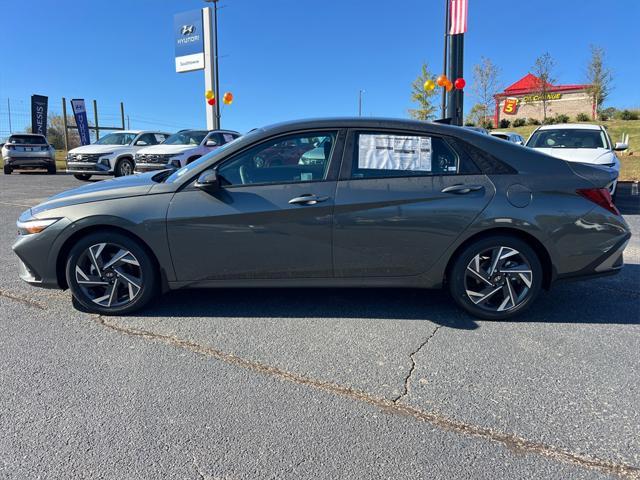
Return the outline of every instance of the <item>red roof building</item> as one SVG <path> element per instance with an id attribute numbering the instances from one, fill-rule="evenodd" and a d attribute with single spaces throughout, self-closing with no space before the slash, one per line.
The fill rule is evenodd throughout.
<path id="1" fill-rule="evenodd" d="M 495 105 L 494 124 L 496 128 L 503 117 L 511 121 L 517 118 L 532 118 L 542 121 L 544 116 L 540 92 L 540 79 L 533 74 L 529 73 L 508 87 L 502 92 L 495 95 Z M 579 84 L 559 85 L 547 84 L 547 117 L 551 117 L 557 114 L 567 115 L 571 118 L 580 113 L 586 113 L 595 116 L 595 106 L 592 96 L 588 94 L 589 84 Z"/>

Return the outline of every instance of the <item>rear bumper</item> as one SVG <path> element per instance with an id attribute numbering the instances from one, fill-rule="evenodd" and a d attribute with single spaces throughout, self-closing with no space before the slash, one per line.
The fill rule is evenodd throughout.
<path id="1" fill-rule="evenodd" d="M 17 169 L 26 168 L 47 168 L 55 164 L 55 159 L 51 157 L 37 156 L 13 156 L 9 157 L 4 157 L 4 165 L 13 168 Z"/>
<path id="2" fill-rule="evenodd" d="M 67 162 L 67 173 L 76 174 L 103 175 L 113 175 L 113 170 L 111 170 L 111 167 L 100 163 L 84 162 Z"/>
<path id="3" fill-rule="evenodd" d="M 620 272 L 624 265 L 623 252 L 630 240 L 631 234 L 629 233 L 604 253 L 588 265 L 579 271 L 557 276 L 556 281 L 578 280 L 614 275 Z"/>

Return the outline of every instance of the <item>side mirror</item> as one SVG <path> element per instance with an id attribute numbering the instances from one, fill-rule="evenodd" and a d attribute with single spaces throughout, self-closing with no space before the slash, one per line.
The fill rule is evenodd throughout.
<path id="1" fill-rule="evenodd" d="M 218 142 L 212 139 L 208 139 L 210 140 L 207 140 L 205 145 L 208 147 L 214 147 L 218 146 Z"/>
<path id="2" fill-rule="evenodd" d="M 136 146 L 147 146 L 148 144 L 144 140 L 140 140 L 136 142 Z"/>
<path id="3" fill-rule="evenodd" d="M 208 170 L 201 174 L 197 180 L 194 186 L 202 190 L 212 193 L 220 190 L 220 182 L 218 178 L 216 170 Z"/>
<path id="4" fill-rule="evenodd" d="M 629 148 L 628 144 L 625 143 L 617 142 L 614 147 L 614 151 L 623 151 L 628 149 Z"/>

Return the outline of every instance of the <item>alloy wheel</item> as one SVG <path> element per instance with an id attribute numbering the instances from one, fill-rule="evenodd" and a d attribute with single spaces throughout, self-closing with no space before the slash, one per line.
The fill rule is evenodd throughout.
<path id="1" fill-rule="evenodd" d="M 120 176 L 125 176 L 132 175 L 133 173 L 133 168 L 132 163 L 125 159 L 120 162 L 119 166 L 119 170 Z"/>
<path id="2" fill-rule="evenodd" d="M 511 310 L 519 306 L 528 298 L 533 282 L 533 273 L 531 265 L 523 253 L 513 248 L 504 246 L 496 246 L 482 251 L 474 256 L 466 267 L 464 278 L 464 285 L 466 293 L 470 301 L 479 308 L 493 312 L 503 312 Z"/>
<path id="3" fill-rule="evenodd" d="M 143 282 L 142 269 L 138 260 L 131 251 L 118 245 L 110 243 L 99 243 L 91 246 L 81 253 L 75 265 L 75 280 L 82 291 L 92 302 L 102 307 L 111 308 L 123 306 L 132 303 L 142 290 Z"/>

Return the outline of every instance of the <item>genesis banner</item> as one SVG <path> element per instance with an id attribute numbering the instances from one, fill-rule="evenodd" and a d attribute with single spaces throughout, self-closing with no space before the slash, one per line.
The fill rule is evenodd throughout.
<path id="1" fill-rule="evenodd" d="M 31 96 L 31 129 L 32 133 L 40 134 L 46 136 L 47 132 L 47 122 L 48 100 L 48 96 L 36 95 L 35 94 Z"/>
<path id="2" fill-rule="evenodd" d="M 81 145 L 86 145 L 90 144 L 90 135 L 89 128 L 86 111 L 85 103 L 84 99 L 72 99 L 71 102 L 72 108 L 74 115 L 76 124 L 80 137 Z"/>

